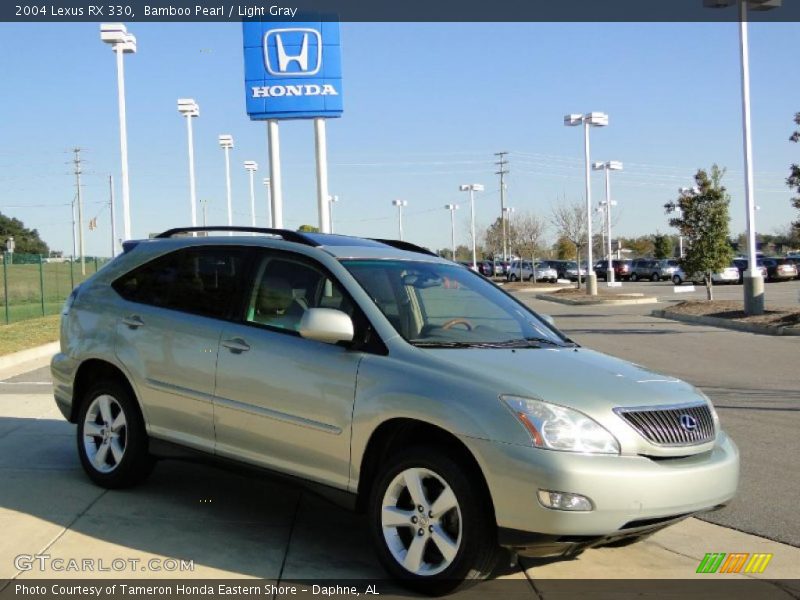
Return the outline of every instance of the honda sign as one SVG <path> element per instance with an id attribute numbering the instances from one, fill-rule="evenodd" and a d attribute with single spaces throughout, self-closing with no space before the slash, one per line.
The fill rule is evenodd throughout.
<path id="1" fill-rule="evenodd" d="M 340 117 L 342 112 L 342 85 L 339 22 L 300 22 L 282 23 L 252 20 L 243 22 L 246 106 L 248 115 L 254 120 L 326 117 Z"/>

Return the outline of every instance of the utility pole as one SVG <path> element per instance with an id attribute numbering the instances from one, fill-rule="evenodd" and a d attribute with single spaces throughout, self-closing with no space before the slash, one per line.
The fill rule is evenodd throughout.
<path id="1" fill-rule="evenodd" d="M 202 199 L 198 202 L 200 202 L 202 209 L 202 223 L 203 227 L 207 227 L 207 210 L 208 200 L 206 199 Z"/>
<path id="2" fill-rule="evenodd" d="M 493 154 L 500 159 L 494 164 L 498 165 L 499 169 L 495 174 L 500 176 L 500 192 L 501 214 L 502 246 L 503 244 L 503 262 L 507 261 L 508 252 L 507 243 L 505 193 L 505 183 L 504 176 L 510 172 L 505 168 L 508 164 L 505 158 L 508 154 L 507 150 Z"/>
<path id="3" fill-rule="evenodd" d="M 115 213 L 114 188 L 113 181 L 113 176 L 109 175 L 109 201 L 110 209 L 111 231 L 111 256 L 113 259 L 116 255 L 116 236 Z"/>
<path id="4" fill-rule="evenodd" d="M 81 186 L 81 160 L 80 156 L 81 148 L 77 147 L 72 150 L 74 154 L 73 162 L 75 167 L 74 173 L 76 177 L 76 181 L 78 208 L 78 223 L 79 245 L 81 269 L 82 275 L 86 275 L 85 262 L 85 248 L 83 230 L 83 204 Z"/>

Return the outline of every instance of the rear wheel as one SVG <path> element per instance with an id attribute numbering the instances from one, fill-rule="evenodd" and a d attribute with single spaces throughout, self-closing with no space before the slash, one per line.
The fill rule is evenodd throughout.
<path id="1" fill-rule="evenodd" d="M 650 278 L 652 282 L 656 282 L 660 281 L 660 277 L 658 273 L 653 273 Z"/>
<path id="2" fill-rule="evenodd" d="M 683 283 L 681 278 L 679 275 L 675 275 L 672 277 L 672 281 L 674 285 L 679 286 Z"/>
<path id="3" fill-rule="evenodd" d="M 517 281 L 517 276 L 514 274 L 510 274 L 509 276 L 509 280 L 510 282 L 514 282 Z"/>
<path id="4" fill-rule="evenodd" d="M 116 381 L 100 381 L 90 388 L 82 398 L 77 430 L 77 442 L 80 461 L 89 478 L 100 486 L 113 489 L 132 486 L 148 476 L 155 462 L 148 452 L 148 440 L 143 420 L 138 405 L 128 389 Z"/>
<path id="5" fill-rule="evenodd" d="M 486 578 L 492 572 L 500 555 L 496 540 L 496 528 L 491 510 L 481 493 L 475 493 L 482 488 L 476 477 L 470 477 L 467 466 L 455 462 L 436 447 L 417 447 L 397 455 L 388 461 L 380 473 L 372 490 L 369 505 L 369 521 L 371 534 L 380 560 L 386 570 L 410 589 L 427 594 L 441 595 Z"/>
<path id="6" fill-rule="evenodd" d="M 630 276 L 630 280 L 634 282 L 638 281 L 638 275 L 635 273 L 634 273 Z"/>

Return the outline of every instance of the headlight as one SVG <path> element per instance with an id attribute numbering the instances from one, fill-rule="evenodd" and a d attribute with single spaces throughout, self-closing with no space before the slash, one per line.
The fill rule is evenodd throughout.
<path id="1" fill-rule="evenodd" d="M 620 454 L 619 444 L 613 435 L 595 421 L 578 411 L 541 401 L 513 396 L 501 396 L 501 399 L 530 434 L 533 443 L 536 447 L 555 450 L 587 453 Z"/>

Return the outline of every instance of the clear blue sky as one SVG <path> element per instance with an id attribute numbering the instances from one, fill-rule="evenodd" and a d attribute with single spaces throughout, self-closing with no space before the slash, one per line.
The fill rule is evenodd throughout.
<path id="1" fill-rule="evenodd" d="M 625 172 L 613 174 L 612 187 L 621 213 L 615 233 L 629 236 L 669 230 L 661 205 L 690 183 L 694 170 L 716 162 L 729 168 L 726 182 L 732 195 L 732 231 L 744 228 L 738 40 L 737 24 L 357 24 L 343 23 L 345 111 L 342 119 L 329 121 L 330 190 L 342 198 L 334 210 L 337 233 L 396 237 L 397 223 L 391 199 L 407 199 L 406 238 L 438 249 L 449 245 L 449 218 L 444 203 L 460 202 L 457 236 L 466 242 L 467 196 L 457 191 L 459 183 L 484 182 L 487 191 L 477 202 L 478 223 L 487 224 L 499 214 L 499 187 L 493 163 L 495 151 L 509 150 L 508 203 L 518 211 L 534 211 L 545 217 L 560 197 L 578 201 L 583 197 L 582 142 L 581 130 L 563 127 L 563 114 L 596 110 L 610 113 L 610 127 L 592 130 L 592 159 L 624 161 Z M 84 147 L 86 219 L 98 215 L 99 230 L 87 233 L 87 253 L 108 255 L 107 175 L 115 175 L 119 208 L 119 152 L 114 55 L 100 40 L 97 24 L 0 25 L 0 117 L 4 141 L 0 150 L 0 210 L 36 227 L 53 249 L 71 250 L 70 207 L 74 192 L 69 147 Z M 235 222 L 249 224 L 249 184 L 241 161 L 251 158 L 259 163 L 257 194 L 259 224 L 266 224 L 265 190 L 260 182 L 267 174 L 266 124 L 247 120 L 244 103 L 240 24 L 130 24 L 138 40 L 139 52 L 126 58 L 133 237 L 190 223 L 185 122 L 176 112 L 177 97 L 194 97 L 202 109 L 195 123 L 198 198 L 210 200 L 209 221 L 225 222 L 224 162 L 216 135 L 231 132 L 237 145 L 232 155 Z M 759 231 L 771 233 L 794 217 L 785 183 L 790 162 L 800 162 L 800 145 L 789 143 L 793 114 L 800 110 L 800 85 L 795 75 L 799 24 L 764 24 L 750 26 L 754 144 Z M 316 222 L 312 123 L 288 122 L 281 126 L 286 226 Z M 593 175 L 595 200 L 602 199 L 602 174 Z"/>

